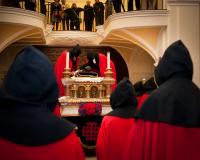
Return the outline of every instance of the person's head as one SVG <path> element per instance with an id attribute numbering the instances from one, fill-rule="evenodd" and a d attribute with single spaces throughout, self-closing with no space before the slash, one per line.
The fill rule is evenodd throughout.
<path id="1" fill-rule="evenodd" d="M 3 94 L 8 100 L 13 101 L 20 102 L 20 103 L 29 105 L 36 104 L 40 106 L 46 107 L 53 111 L 58 99 L 58 88 L 55 76 L 53 67 L 50 61 L 45 55 L 35 48 L 31 46 L 26 47 L 20 52 L 11 66 L 4 81 L 2 90 Z"/>
<path id="2" fill-rule="evenodd" d="M 1 127 L 0 137 L 13 143 L 25 146 L 40 146 L 50 144 L 58 141 L 66 136 L 73 131 L 75 126 L 69 126 L 72 125 L 50 113 L 54 110 L 58 100 L 58 87 L 52 63 L 50 61 L 44 54 L 32 46 L 29 46 L 20 51 L 10 68 L 4 81 L 3 85 L 0 90 L 0 100 L 1 104 L 0 111 L 0 129 Z"/>
<path id="3" fill-rule="evenodd" d="M 193 64 L 188 50 L 180 39 L 170 45 L 166 50 L 158 65 L 155 69 L 154 74 L 155 72 L 155 79 L 157 84 L 160 85 L 165 82 L 173 78 L 184 78 L 192 80 L 193 70 Z"/>
<path id="4" fill-rule="evenodd" d="M 86 3 L 87 6 L 90 6 L 91 2 L 92 1 L 87 0 Z"/>
<path id="5" fill-rule="evenodd" d="M 70 58 L 74 61 L 76 61 L 79 56 L 81 53 L 81 49 L 79 44 L 77 44 L 77 45 L 73 47 L 70 51 Z"/>
<path id="6" fill-rule="evenodd" d="M 97 3 L 101 2 L 99 0 L 95 0 L 96 4 Z"/>
<path id="7" fill-rule="evenodd" d="M 131 82 L 126 78 L 125 78 L 119 82 L 116 88 L 112 93 L 110 97 L 110 102 L 112 109 L 120 108 L 132 106 L 132 107 L 136 107 L 137 105 L 137 101 L 135 91 L 133 86 Z"/>
<path id="8" fill-rule="evenodd" d="M 72 8 L 77 8 L 77 7 L 76 3 L 72 3 L 71 9 Z"/>
<path id="9" fill-rule="evenodd" d="M 142 81 L 139 81 L 137 82 L 133 85 L 136 93 L 136 96 L 142 96 L 144 92 L 144 88 L 143 83 Z"/>
<path id="10" fill-rule="evenodd" d="M 99 63 L 98 53 L 94 52 L 88 52 L 87 54 L 87 58 L 88 62 L 90 65 L 94 65 L 98 67 Z"/>
<path id="11" fill-rule="evenodd" d="M 66 0 L 61 0 L 62 5 L 63 4 L 66 4 Z"/>
<path id="12" fill-rule="evenodd" d="M 155 77 L 152 77 L 146 81 L 143 86 L 144 90 L 144 92 L 150 93 L 151 92 L 155 89 L 157 88 L 154 78 Z"/>

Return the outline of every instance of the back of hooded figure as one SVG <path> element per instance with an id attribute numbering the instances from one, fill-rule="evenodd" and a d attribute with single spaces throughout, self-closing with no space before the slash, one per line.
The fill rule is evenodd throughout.
<path id="1" fill-rule="evenodd" d="M 127 151 L 125 152 L 124 159 L 145 160 L 195 160 L 199 159 L 200 141 L 200 92 L 198 87 L 192 82 L 193 66 L 189 52 L 181 40 L 175 42 L 167 48 L 161 60 L 155 70 L 155 80 L 159 87 L 153 91 L 147 100 L 145 101 L 140 110 L 135 116 L 136 122 L 134 127 L 129 134 L 129 144 L 127 144 Z"/>
<path id="2" fill-rule="evenodd" d="M 58 88 L 52 65 L 45 55 L 33 47 L 25 47 L 18 55 L 9 70 L 0 91 L 0 160 L 21 160 L 25 159 L 32 160 L 57 159 L 62 160 L 66 159 L 75 160 L 84 159 L 84 155 L 79 141 L 74 131 L 75 126 L 69 122 L 61 119 L 52 114 L 58 99 Z"/>
<path id="3" fill-rule="evenodd" d="M 142 95 L 138 101 L 138 104 L 137 109 L 139 110 L 144 102 L 145 102 L 153 91 L 154 90 L 157 88 L 156 84 L 153 77 L 152 77 L 146 81 L 143 85 L 143 91 Z"/>
<path id="4" fill-rule="evenodd" d="M 125 79 L 118 84 L 116 88 L 111 95 L 110 99 L 110 103 L 113 110 L 113 111 L 104 116 L 98 136 L 97 145 L 96 147 L 97 157 L 98 160 L 121 160 L 124 151 L 124 147 L 126 143 L 127 136 L 130 130 L 134 124 L 134 118 L 133 118 L 136 111 L 137 101 L 136 97 L 132 83 L 129 80 Z"/>

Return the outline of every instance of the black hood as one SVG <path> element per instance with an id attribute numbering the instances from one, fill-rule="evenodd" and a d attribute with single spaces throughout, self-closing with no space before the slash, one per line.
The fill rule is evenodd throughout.
<path id="1" fill-rule="evenodd" d="M 70 51 L 70 58 L 72 62 L 72 66 L 71 70 L 73 71 L 77 70 L 77 59 L 81 53 L 81 49 L 79 44 L 77 44 L 77 45 L 73 47 Z"/>
<path id="2" fill-rule="evenodd" d="M 188 50 L 182 42 L 181 40 L 175 42 L 167 48 L 164 54 L 155 70 L 155 75 L 156 83 L 159 85 L 172 78 L 186 78 L 191 80 L 192 79 L 193 71 L 193 64 Z"/>
<path id="3" fill-rule="evenodd" d="M 143 83 L 142 81 L 137 81 L 139 82 L 136 82 L 133 86 L 135 90 L 136 94 L 136 96 L 142 96 L 144 92 L 144 88 Z"/>
<path id="4" fill-rule="evenodd" d="M 152 77 L 146 81 L 143 86 L 144 90 L 145 93 L 149 93 L 149 94 L 154 90 L 157 88 L 156 84 L 153 77 Z"/>
<path id="5" fill-rule="evenodd" d="M 97 69 L 95 70 L 99 71 L 99 58 L 98 53 L 92 52 L 88 52 L 87 54 L 87 58 L 88 62 L 80 67 L 81 70 L 91 71 L 89 70 L 93 69 Z"/>
<path id="6" fill-rule="evenodd" d="M 78 57 L 81 53 L 81 49 L 79 44 L 77 44 L 77 45 L 73 47 L 70 51 L 70 58 L 73 59 L 73 57 Z"/>
<path id="7" fill-rule="evenodd" d="M 117 86 L 116 88 L 111 95 L 110 100 L 111 108 L 114 110 L 107 114 L 109 115 L 116 116 L 117 116 L 125 118 L 129 118 L 134 116 L 135 110 L 136 112 L 137 101 L 134 89 L 132 83 L 127 79 L 123 79 Z"/>
<path id="8" fill-rule="evenodd" d="M 145 101 L 140 110 L 135 116 L 136 118 L 140 118 L 145 120 L 158 122 L 162 122 L 178 126 L 196 127 L 200 127 L 200 91 L 198 87 L 192 82 L 192 76 L 193 72 L 192 61 L 190 57 L 189 53 L 187 49 L 181 41 L 177 41 L 170 46 L 165 52 L 163 57 L 159 63 L 158 67 L 157 67 L 155 72 L 157 83 L 159 84 L 159 88 L 153 91 L 148 99 Z"/>
<path id="9" fill-rule="evenodd" d="M 58 87 L 56 81 L 56 79 L 53 73 L 53 69 L 51 63 L 46 56 L 39 51 L 35 48 L 31 47 L 27 47 L 20 52 L 16 58 L 14 62 L 10 68 L 5 78 L 5 79 L 4 83 L 2 87 L 3 95 L 4 97 L 15 101 L 15 100 L 23 103 L 28 103 L 28 104 L 32 103 L 34 104 L 39 102 L 44 104 L 52 111 L 53 111 L 55 106 L 47 104 L 56 104 L 58 99 Z"/>
<path id="10" fill-rule="evenodd" d="M 96 68 L 98 69 L 99 67 L 99 58 L 98 53 L 93 52 L 89 52 L 87 55 L 88 63 L 91 67 Z"/>
<path id="11" fill-rule="evenodd" d="M 52 114 L 58 99 L 58 87 L 54 73 L 53 67 L 49 60 L 45 55 L 35 48 L 30 46 L 25 48 L 19 53 L 14 62 L 11 66 L 8 72 L 0 91 L 0 99 L 1 103 L 0 110 L 0 136 L 11 141 L 15 143 L 27 145 L 38 145 L 50 143 L 64 137 L 70 133 L 74 129 L 73 125 L 56 117 Z"/>

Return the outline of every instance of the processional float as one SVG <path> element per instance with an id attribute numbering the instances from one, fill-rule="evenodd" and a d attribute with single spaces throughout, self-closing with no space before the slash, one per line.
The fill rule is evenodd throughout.
<path id="1" fill-rule="evenodd" d="M 81 106 L 89 104 L 89 109 L 94 110 L 93 106 L 92 104 L 96 104 L 98 105 L 94 107 L 101 106 L 97 112 L 100 115 L 104 115 L 109 112 L 111 111 L 110 102 L 111 86 L 115 83 L 115 79 L 113 78 L 113 74 L 112 70 L 110 66 L 110 52 L 107 52 L 107 66 L 105 74 L 105 77 L 98 77 L 98 75 L 96 75 L 88 73 L 81 73 L 75 76 L 70 77 L 72 76 L 71 70 L 69 67 L 69 52 L 67 52 L 66 55 L 66 67 L 64 70 L 63 75 L 62 82 L 65 88 L 65 96 L 59 98 L 59 102 L 61 105 L 61 115 L 65 117 L 68 116 L 79 116 L 84 113 L 81 112 Z M 94 108 L 97 109 L 99 108 Z"/>

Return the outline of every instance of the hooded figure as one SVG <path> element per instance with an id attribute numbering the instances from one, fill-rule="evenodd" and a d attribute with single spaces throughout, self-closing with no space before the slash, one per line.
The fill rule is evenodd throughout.
<path id="1" fill-rule="evenodd" d="M 141 97 L 140 95 L 140 98 L 138 102 L 138 107 L 136 108 L 140 109 L 142 105 L 149 96 L 153 90 L 155 90 L 157 87 L 153 77 L 152 77 L 146 81 L 143 85 L 143 93 Z"/>
<path id="2" fill-rule="evenodd" d="M 64 87 L 62 83 L 63 74 L 64 70 L 66 67 L 66 52 L 68 51 L 63 51 L 56 62 L 54 69 L 55 69 L 56 78 L 58 83 L 59 89 L 59 97 L 64 96 Z M 70 66 L 71 72 L 72 72 L 77 70 L 79 65 L 80 61 L 79 55 L 81 54 L 81 49 L 79 45 L 77 44 L 76 46 L 71 49 L 69 53 L 70 53 L 69 68 Z"/>
<path id="3" fill-rule="evenodd" d="M 104 117 L 101 126 L 98 136 L 96 148 L 97 155 L 97 159 L 100 160 L 122 160 L 124 150 L 124 146 L 126 142 L 128 133 L 134 124 L 134 118 L 133 118 L 136 111 L 137 101 L 134 89 L 132 84 L 129 80 L 125 79 L 123 79 L 117 86 L 113 93 L 111 94 L 110 101 L 111 106 L 113 110 Z"/>
<path id="4" fill-rule="evenodd" d="M 139 104 L 141 99 L 143 94 L 144 94 L 144 89 L 143 82 L 141 81 L 136 82 L 134 85 L 133 84 L 135 90 L 137 99 L 138 101 L 138 106 Z"/>
<path id="5" fill-rule="evenodd" d="M 127 144 L 127 152 L 125 152 L 125 159 L 144 160 L 195 160 L 199 159 L 200 141 L 200 92 L 198 87 L 192 82 L 193 66 L 189 52 L 183 43 L 179 40 L 170 45 L 165 52 L 161 60 L 155 70 L 155 79 L 160 88 L 153 91 L 148 99 L 144 103 L 140 111 L 135 116 L 137 119 L 135 126 L 131 131 L 129 137 L 129 144 Z"/>
<path id="6" fill-rule="evenodd" d="M 105 74 L 107 66 L 107 56 L 103 55 L 105 54 L 98 53 L 100 54 L 96 53 L 90 52 L 87 54 L 87 57 L 88 63 L 87 63 L 80 67 L 81 70 L 91 71 L 95 72 L 101 77 L 105 77 Z M 111 59 L 110 62 L 110 66 L 112 70 L 113 74 L 113 78 L 115 79 L 115 83 L 112 86 L 112 90 L 114 90 L 116 86 L 116 72 L 115 65 L 112 61 Z"/>
<path id="7" fill-rule="evenodd" d="M 52 65 L 46 56 L 38 50 L 32 47 L 25 47 L 16 58 L 9 70 L 0 91 L 0 100 L 1 104 L 0 111 L 0 154 L 1 160 L 19 160 L 26 159 L 31 160 L 58 159 L 62 160 L 66 159 L 75 160 L 84 159 L 84 155 L 79 140 L 74 131 L 75 126 L 69 122 L 61 119 L 52 114 L 58 99 L 58 88 Z"/>

